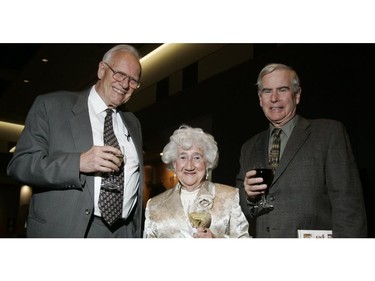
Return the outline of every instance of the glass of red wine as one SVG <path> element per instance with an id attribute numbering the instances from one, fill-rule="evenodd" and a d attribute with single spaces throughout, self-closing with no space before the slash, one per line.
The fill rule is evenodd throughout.
<path id="1" fill-rule="evenodd" d="M 262 208 L 266 210 L 269 209 L 273 209 L 274 207 L 273 205 L 268 203 L 266 197 L 267 193 L 268 195 L 269 187 L 270 187 L 273 180 L 273 178 L 274 174 L 272 169 L 268 168 L 256 168 L 256 173 L 255 177 L 262 177 L 263 179 L 263 184 L 266 184 L 267 186 L 266 190 L 264 192 L 261 196 L 261 198 L 259 202 L 259 204 Z"/>

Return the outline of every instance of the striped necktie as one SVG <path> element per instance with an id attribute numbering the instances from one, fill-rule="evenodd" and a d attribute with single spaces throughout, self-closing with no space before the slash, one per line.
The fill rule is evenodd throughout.
<path id="1" fill-rule="evenodd" d="M 280 151 L 280 141 L 281 143 L 280 135 L 282 131 L 280 128 L 275 128 L 273 131 L 273 141 L 269 155 L 269 162 L 274 172 L 277 168 L 279 163 Z"/>

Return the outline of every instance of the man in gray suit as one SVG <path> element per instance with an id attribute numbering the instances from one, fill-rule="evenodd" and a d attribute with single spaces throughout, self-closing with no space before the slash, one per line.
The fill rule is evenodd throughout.
<path id="1" fill-rule="evenodd" d="M 140 84 L 141 68 L 138 51 L 130 45 L 118 45 L 107 52 L 98 66 L 98 82 L 91 88 L 82 92 L 72 92 L 60 91 L 37 97 L 28 114 L 24 129 L 17 144 L 15 153 L 8 166 L 7 174 L 15 180 L 32 186 L 33 190 L 27 224 L 27 237 L 117 237 L 132 238 L 141 237 L 143 174 L 142 141 L 141 128 L 139 121 L 133 113 L 122 111 L 119 107 L 127 102 Z M 102 217 L 102 211 L 98 204 L 103 178 L 111 172 L 117 172 L 124 169 L 124 187 L 121 217 L 113 223 L 107 223 Z M 124 147 L 126 160 L 125 165 L 114 155 L 123 153 L 114 146 L 104 145 L 103 135 L 106 112 L 108 108 L 112 110 L 113 129 L 120 146 Z"/>
<path id="2" fill-rule="evenodd" d="M 366 216 L 360 179 L 348 136 L 342 123 L 332 120 L 308 120 L 295 113 L 301 98 L 301 90 L 298 76 L 294 70 L 288 66 L 280 64 L 271 64 L 264 67 L 259 74 L 257 83 L 259 100 L 264 113 L 270 124 L 268 129 L 256 135 L 242 145 L 240 159 L 240 170 L 237 176 L 237 187 L 240 188 L 241 206 L 250 224 L 250 233 L 253 237 L 268 238 L 289 238 L 298 237 L 298 230 L 325 230 L 332 231 L 332 237 L 367 237 L 367 231 Z M 256 176 L 255 168 L 268 162 L 273 139 L 272 133 L 274 128 L 281 128 L 280 156 L 274 174 L 274 178 L 266 198 L 273 208 L 265 209 L 259 204 L 260 195 L 265 192 L 267 185 L 262 183 L 263 179 Z"/>

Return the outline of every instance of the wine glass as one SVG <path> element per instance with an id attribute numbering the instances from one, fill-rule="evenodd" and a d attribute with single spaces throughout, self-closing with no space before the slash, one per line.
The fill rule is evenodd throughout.
<path id="1" fill-rule="evenodd" d="M 261 196 L 261 200 L 260 198 L 259 205 L 265 210 L 271 210 L 275 207 L 273 205 L 268 203 L 266 197 L 269 191 L 269 189 L 272 183 L 274 174 L 273 175 L 273 170 L 270 168 L 256 168 L 256 173 L 255 177 L 262 177 L 263 179 L 263 184 L 266 184 L 267 186 L 266 190 L 264 192 Z"/>
<path id="2" fill-rule="evenodd" d="M 112 171 L 109 176 L 109 179 L 103 182 L 102 187 L 103 188 L 109 190 L 119 190 L 122 188 L 115 179 L 115 177 L 121 174 L 121 169 L 123 169 L 123 165 L 125 165 L 126 161 L 125 151 L 123 146 L 119 146 L 120 151 L 123 153 L 115 155 L 121 162 L 120 170 L 118 172 Z"/>
<path id="3" fill-rule="evenodd" d="M 201 210 L 203 211 L 192 211 L 188 213 L 189 220 L 192 226 L 192 227 L 196 229 L 200 227 L 203 228 L 209 228 L 211 224 L 211 213 L 205 210 Z"/>

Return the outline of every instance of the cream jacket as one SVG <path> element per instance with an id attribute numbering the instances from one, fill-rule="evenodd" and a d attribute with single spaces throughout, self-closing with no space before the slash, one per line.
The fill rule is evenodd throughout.
<path id="1" fill-rule="evenodd" d="M 248 229 L 248 223 L 239 205 L 239 189 L 229 186 L 206 181 L 201 188 L 193 204 L 197 207 L 205 208 L 210 212 L 212 219 L 210 229 L 213 234 L 217 237 L 224 238 L 249 238 Z M 187 214 L 185 214 L 180 197 L 180 191 L 181 187 L 178 183 L 174 188 L 168 190 L 152 198 L 147 202 L 145 214 L 145 227 L 143 237 L 146 238 L 191 238 L 193 234 L 194 230 L 189 221 Z"/>

